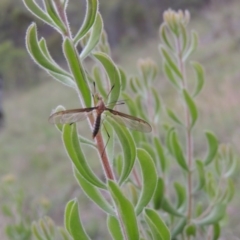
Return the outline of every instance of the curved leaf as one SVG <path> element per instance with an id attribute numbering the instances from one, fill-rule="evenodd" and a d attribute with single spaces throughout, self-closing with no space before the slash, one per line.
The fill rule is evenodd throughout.
<path id="1" fill-rule="evenodd" d="M 173 72 L 182 80 L 183 78 L 182 74 L 177 66 L 174 62 L 166 49 L 162 46 L 160 46 L 160 50 L 166 62 Z"/>
<path id="2" fill-rule="evenodd" d="M 117 135 L 120 141 L 123 152 L 124 157 L 123 158 L 123 166 L 121 174 L 119 178 L 119 184 L 121 185 L 128 177 L 131 172 L 132 168 L 133 168 L 136 156 L 136 148 L 133 140 L 132 137 L 129 132 L 126 128 L 119 125 L 113 118 L 109 116 L 105 119 L 113 126 L 113 128 Z"/>
<path id="3" fill-rule="evenodd" d="M 161 178 L 159 177 L 157 182 L 157 186 L 153 197 L 153 203 L 154 209 L 160 209 L 161 207 L 162 202 L 164 198 L 165 185 L 164 182 L 163 178 Z"/>
<path id="4" fill-rule="evenodd" d="M 120 74 L 118 68 L 114 63 L 110 57 L 104 53 L 99 52 L 93 54 L 96 59 L 100 61 L 100 62 L 103 66 L 107 74 L 111 84 L 111 88 L 112 86 L 113 88 L 109 95 L 108 102 L 109 103 L 111 103 L 117 102 L 118 99 L 120 94 L 120 87 L 121 89 L 120 82 Z M 114 106 L 112 103 L 111 107 L 112 109 Z"/>
<path id="5" fill-rule="evenodd" d="M 173 152 L 174 155 L 177 162 L 178 162 L 179 166 L 181 166 L 184 170 L 189 171 L 186 161 L 178 139 L 176 132 L 175 131 L 172 133 L 171 140 L 171 144 Z"/>
<path id="6" fill-rule="evenodd" d="M 75 167 L 74 169 L 74 175 L 82 189 L 87 196 L 99 207 L 104 211 L 109 214 L 111 215 L 115 215 L 115 213 L 112 207 L 106 200 L 102 195 L 100 191 L 84 178 L 81 175 L 76 169 Z"/>
<path id="7" fill-rule="evenodd" d="M 154 240 L 170 240 L 171 238 L 170 232 L 168 228 L 164 222 L 160 217 L 156 211 L 152 209 L 148 208 L 146 209 L 145 210 L 145 218 L 151 230 L 152 234 Z"/>
<path id="8" fill-rule="evenodd" d="M 198 117 L 198 113 L 197 108 L 192 98 L 184 88 L 183 90 L 183 95 L 189 111 L 191 118 L 191 129 L 194 126 L 196 121 Z"/>
<path id="9" fill-rule="evenodd" d="M 195 192 L 200 190 L 205 186 L 206 180 L 204 179 L 206 179 L 205 175 L 204 164 L 203 165 L 202 161 L 198 160 L 196 160 L 196 166 L 198 173 L 198 184 L 196 188 L 197 189 L 193 191 Z"/>
<path id="10" fill-rule="evenodd" d="M 37 38 L 37 34 L 36 25 L 33 23 L 28 27 L 26 35 L 26 46 L 29 53 L 34 61 L 45 70 L 51 71 L 56 73 L 61 74 L 70 78 L 71 78 L 71 75 L 58 66 L 55 62 L 49 60 L 45 55 L 40 48 Z"/>
<path id="11" fill-rule="evenodd" d="M 183 57 L 183 61 L 187 61 L 185 60 L 197 49 L 198 45 L 198 36 L 196 32 L 194 31 L 192 31 L 191 34 L 191 42 L 190 46 L 188 50 L 184 55 Z"/>
<path id="12" fill-rule="evenodd" d="M 90 107 L 92 99 L 91 98 L 91 94 L 87 83 L 87 79 L 84 68 L 83 67 L 81 63 L 74 45 L 73 44 L 69 38 L 65 38 L 64 42 L 63 43 L 63 51 L 68 62 L 69 68 L 70 68 L 78 87 L 79 91 L 80 92 L 83 99 L 84 103 L 86 107 Z"/>
<path id="13" fill-rule="evenodd" d="M 177 205 L 176 205 L 178 209 L 185 205 L 186 203 L 186 198 L 187 198 L 185 186 L 184 188 L 180 183 L 176 182 L 174 182 L 174 187 L 176 191 L 177 195 Z"/>
<path id="14" fill-rule="evenodd" d="M 158 138 L 154 137 L 154 142 L 155 148 L 157 152 L 158 157 L 160 164 L 161 169 L 163 173 L 165 172 L 166 168 L 166 161 L 165 157 L 164 150 L 160 141 Z"/>
<path id="15" fill-rule="evenodd" d="M 172 239 L 175 239 L 176 236 L 182 233 L 183 233 L 184 227 L 185 227 L 187 223 L 187 219 L 185 218 L 183 218 L 179 220 L 177 224 L 173 229 L 171 233 L 172 233 Z"/>
<path id="16" fill-rule="evenodd" d="M 162 209 L 170 214 L 174 216 L 180 217 L 184 217 L 185 216 L 181 213 L 171 205 L 171 204 L 164 196 L 164 198 L 161 205 L 161 209 Z"/>
<path id="17" fill-rule="evenodd" d="M 73 125 L 66 124 L 65 126 L 64 124 L 62 135 L 65 148 L 71 160 L 76 168 L 79 172 L 84 178 L 95 186 L 101 188 L 106 189 L 106 187 L 104 183 L 100 181 L 92 171 L 89 166 L 87 162 L 80 146 L 76 129 L 76 124 L 71 124 Z"/>
<path id="18" fill-rule="evenodd" d="M 137 153 L 138 160 L 140 164 L 142 176 L 142 187 L 140 196 L 137 204 L 135 208 L 136 215 L 139 215 L 142 211 L 144 207 L 146 207 L 149 202 L 153 196 L 154 193 L 156 188 L 157 182 L 157 173 L 156 171 L 154 162 L 150 155 L 143 149 L 139 149 L 138 148 Z"/>
<path id="19" fill-rule="evenodd" d="M 161 24 L 160 29 L 160 35 L 162 39 L 165 44 L 166 45 L 167 45 L 169 49 L 173 50 L 173 47 L 171 43 L 168 38 L 166 30 L 166 23 L 162 23 L 164 24 Z"/>
<path id="20" fill-rule="evenodd" d="M 84 20 L 84 21 L 81 27 L 74 38 L 74 44 L 77 45 L 77 44 L 86 33 L 87 33 L 94 23 L 98 10 L 98 0 L 87 0 L 87 7 L 86 14 Z"/>
<path id="21" fill-rule="evenodd" d="M 167 109 L 167 113 L 169 117 L 170 118 L 176 123 L 182 125 L 183 125 L 183 124 L 176 115 L 171 109 L 167 108 L 166 111 Z"/>
<path id="22" fill-rule="evenodd" d="M 172 70 L 169 65 L 165 62 L 163 67 L 164 69 L 164 71 L 170 82 L 178 89 L 180 89 L 180 86 L 177 80 L 174 75 Z"/>
<path id="23" fill-rule="evenodd" d="M 37 17 L 49 25 L 55 28 L 54 24 L 48 14 L 47 14 L 38 6 L 34 0 L 23 0 L 24 3 L 27 9 L 31 12 Z"/>
<path id="24" fill-rule="evenodd" d="M 78 206 L 77 201 L 75 200 L 70 200 L 66 206 L 65 211 L 65 226 L 73 238 L 75 240 L 80 240 L 78 239 L 85 240 L 91 240 L 85 231 L 84 227 L 83 227 L 79 217 Z"/>
<path id="25" fill-rule="evenodd" d="M 108 214 L 107 222 L 108 230 L 109 230 L 113 240 L 124 240 L 123 234 L 122 234 L 120 226 L 118 221 L 116 217 L 109 215 Z"/>
<path id="26" fill-rule="evenodd" d="M 137 221 L 133 206 L 129 200 L 124 196 L 119 187 L 116 183 L 112 181 L 108 181 L 108 187 L 111 194 L 118 210 L 119 216 L 121 218 L 124 229 L 127 236 L 127 239 L 131 239 L 138 240 L 139 238 L 139 231 L 137 223 Z"/>
<path id="27" fill-rule="evenodd" d="M 100 13 L 98 13 L 95 20 L 94 25 L 92 27 L 90 36 L 88 41 L 86 45 L 82 51 L 80 55 L 80 57 L 82 60 L 87 57 L 90 53 L 96 46 L 98 43 L 101 36 L 101 35 L 103 28 L 103 22 Z"/>
<path id="28" fill-rule="evenodd" d="M 214 134 L 210 132 L 206 132 L 205 134 L 207 138 L 208 144 L 208 153 L 204 161 L 204 164 L 207 165 L 211 163 L 215 156 L 217 152 L 218 148 L 218 140 Z"/>
<path id="29" fill-rule="evenodd" d="M 194 94 L 193 92 L 193 97 L 197 96 L 198 94 L 201 90 L 204 84 L 204 70 L 202 66 L 198 63 L 196 62 L 192 62 L 192 66 L 193 66 L 195 71 L 197 83 L 195 87 Z"/>
<path id="30" fill-rule="evenodd" d="M 215 205 L 212 209 L 210 213 L 205 217 L 199 220 L 195 220 L 194 223 L 201 226 L 215 224 L 217 223 L 225 216 L 226 212 L 226 206 L 225 204 L 217 203 L 219 204 L 215 204 Z"/>

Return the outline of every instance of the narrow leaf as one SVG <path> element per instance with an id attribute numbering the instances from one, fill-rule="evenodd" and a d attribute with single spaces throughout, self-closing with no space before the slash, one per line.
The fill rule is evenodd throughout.
<path id="1" fill-rule="evenodd" d="M 161 178 L 159 177 L 157 182 L 157 186 L 153 197 L 153 203 L 154 209 L 160 209 L 162 202 L 164 198 L 164 195 L 165 187 L 163 178 Z"/>
<path id="2" fill-rule="evenodd" d="M 164 198 L 161 205 L 161 209 L 162 209 L 168 213 L 174 216 L 180 217 L 184 217 L 184 215 L 176 209 L 175 208 L 166 198 Z"/>
<path id="3" fill-rule="evenodd" d="M 92 25 L 90 36 L 86 46 L 85 46 L 80 55 L 80 57 L 82 60 L 87 57 L 96 46 L 98 43 L 101 36 L 101 35 L 103 28 L 103 22 L 100 13 L 98 13 L 96 17 L 96 19 L 93 26 Z"/>
<path id="4" fill-rule="evenodd" d="M 85 16 L 84 21 L 81 27 L 74 38 L 74 44 L 77 45 L 77 44 L 86 33 L 87 33 L 94 23 L 98 10 L 98 0 L 87 0 L 87 8 Z"/>
<path id="5" fill-rule="evenodd" d="M 196 167 L 198 174 L 198 183 L 196 188 L 197 189 L 193 191 L 195 192 L 201 190 L 205 185 L 206 181 L 205 178 L 206 180 L 204 165 L 202 161 L 198 160 L 196 160 Z"/>
<path id="6" fill-rule="evenodd" d="M 127 82 L 127 78 L 126 74 L 123 69 L 119 66 L 118 65 L 121 81 L 121 91 L 124 91 L 126 88 Z"/>
<path id="7" fill-rule="evenodd" d="M 96 59 L 101 63 L 105 70 L 107 74 L 111 84 L 111 87 L 114 86 L 109 96 L 108 101 L 110 103 L 116 102 L 118 100 L 120 93 L 120 87 L 121 89 L 120 82 L 120 74 L 118 68 L 110 57 L 104 53 L 99 52 L 93 54 Z M 113 106 L 115 105 L 111 105 L 111 108 L 115 107 Z"/>
<path id="8" fill-rule="evenodd" d="M 160 164 L 161 169 L 163 173 L 165 172 L 166 168 L 166 161 L 165 157 L 164 150 L 160 141 L 158 138 L 154 137 L 154 142 L 155 148 L 157 152 L 157 154 Z"/>
<path id="9" fill-rule="evenodd" d="M 170 118 L 176 123 L 180 125 L 184 125 L 183 124 L 176 115 L 171 109 L 167 108 L 166 111 L 167 109 L 167 113 Z"/>
<path id="10" fill-rule="evenodd" d="M 160 31 L 160 35 L 163 41 L 168 47 L 169 49 L 173 50 L 173 45 L 172 47 L 171 43 L 168 38 L 166 30 L 166 23 L 162 23 L 164 24 L 161 24 Z"/>
<path id="11" fill-rule="evenodd" d="M 69 38 L 65 38 L 64 42 L 63 43 L 63 51 L 68 62 L 69 68 L 70 68 L 78 87 L 80 93 L 83 98 L 84 103 L 86 107 L 90 107 L 91 105 L 91 95 L 87 82 L 86 83 L 87 79 L 86 76 L 85 71 L 78 57 L 77 51 Z"/>
<path id="12" fill-rule="evenodd" d="M 191 34 L 191 42 L 190 46 L 188 50 L 184 55 L 183 57 L 183 61 L 186 61 L 189 56 L 197 49 L 198 45 L 198 36 L 196 32 L 194 31 L 192 31 Z"/>
<path id="13" fill-rule="evenodd" d="M 138 240 L 139 238 L 139 231 L 137 223 L 137 221 L 133 206 L 129 200 L 124 196 L 119 187 L 115 182 L 109 180 L 108 184 L 109 190 L 118 209 L 119 214 L 122 221 L 125 232 L 127 236 L 127 239 L 131 239 Z"/>
<path id="14" fill-rule="evenodd" d="M 40 48 L 37 38 L 37 34 L 36 25 L 33 23 L 28 27 L 26 35 L 26 46 L 29 53 L 35 62 L 43 68 L 45 69 L 43 70 L 48 70 L 56 73 L 64 75 L 71 78 L 71 75 L 58 66 L 55 62 L 49 60 L 45 55 Z"/>
<path id="15" fill-rule="evenodd" d="M 213 207 L 211 212 L 205 217 L 199 220 L 195 220 L 194 223 L 201 226 L 215 224 L 219 222 L 225 215 L 226 211 L 226 205 L 224 204 L 218 203 L 220 204 L 217 204 Z"/>
<path id="16" fill-rule="evenodd" d="M 160 236 L 160 238 L 155 238 L 153 239 L 160 240 L 169 240 L 171 239 L 170 232 L 168 228 L 164 222 L 160 217 L 158 213 L 155 210 L 148 208 L 146 209 L 145 210 L 145 218 L 151 230 L 153 236 Z"/>
<path id="17" fill-rule="evenodd" d="M 196 121 L 198 117 L 198 113 L 197 108 L 192 98 L 184 88 L 183 90 L 183 95 L 189 111 L 191 116 L 191 129 L 194 126 Z"/>
<path id="18" fill-rule="evenodd" d="M 112 239 L 117 240 L 124 240 L 124 238 L 118 221 L 116 217 L 109 215 L 108 214 L 107 223 L 108 229 L 111 235 Z"/>
<path id="19" fill-rule="evenodd" d="M 65 217 L 69 219 L 67 219 L 65 220 L 65 224 L 67 221 L 67 228 L 74 240 L 80 240 L 78 239 L 84 240 L 88 240 L 90 239 L 85 231 L 84 227 L 83 227 L 79 217 L 79 213 L 77 201 L 75 200 L 71 200 L 67 205 L 65 211 Z"/>
<path id="20" fill-rule="evenodd" d="M 63 135 L 62 135 L 65 148 L 71 160 L 76 168 L 83 177 L 88 181 L 94 185 L 100 188 L 106 189 L 106 187 L 104 183 L 100 181 L 92 171 L 87 162 L 80 146 L 76 129 L 76 124 L 71 124 L 73 125 L 65 124 L 63 128 Z"/>
<path id="21" fill-rule="evenodd" d="M 177 236 L 178 235 L 183 233 L 184 229 L 184 227 L 185 227 L 187 223 L 187 219 L 185 218 L 181 218 L 183 219 L 178 220 L 177 224 L 173 229 L 171 233 L 172 233 L 172 239 L 175 239 Z"/>
<path id="22" fill-rule="evenodd" d="M 217 223 L 213 225 L 213 236 L 212 240 L 218 240 L 221 234 L 221 228 L 219 224 L 220 223 Z"/>
<path id="23" fill-rule="evenodd" d="M 179 166 L 181 166 L 184 170 L 189 171 L 182 149 L 179 142 L 178 137 L 175 131 L 172 134 L 171 140 L 171 144 L 173 152 L 174 155 L 177 162 L 178 162 Z"/>
<path id="24" fill-rule="evenodd" d="M 116 122 L 112 116 L 110 116 L 106 118 L 109 123 L 113 126 L 113 128 L 117 135 L 120 141 L 123 152 L 123 169 L 121 174 L 119 178 L 119 184 L 121 185 L 128 177 L 131 172 L 132 168 L 133 168 L 136 156 L 136 148 L 132 137 L 129 132 L 129 130 L 124 127 L 120 127 L 122 126 Z"/>
<path id="25" fill-rule="evenodd" d="M 206 157 L 204 161 L 204 164 L 207 165 L 211 163 L 215 156 L 217 152 L 219 143 L 218 144 L 218 140 L 214 134 L 210 132 L 206 132 L 205 134 L 207 138 L 208 144 L 208 152 Z"/>
<path id="26" fill-rule="evenodd" d="M 38 6 L 34 0 L 23 0 L 24 3 L 26 7 L 30 12 L 43 21 L 49 25 L 53 27 L 55 27 L 54 24 L 48 14 L 47 14 Z"/>
<path id="27" fill-rule="evenodd" d="M 164 71 L 166 75 L 172 84 L 178 89 L 180 89 L 180 86 L 177 80 L 174 75 L 172 70 L 169 65 L 165 62 L 164 65 Z"/>
<path id="28" fill-rule="evenodd" d="M 84 178 L 81 175 L 76 169 L 75 167 L 74 169 L 74 175 L 82 189 L 87 196 L 99 207 L 104 211 L 109 214 L 111 215 L 115 215 L 114 211 L 112 207 L 106 200 L 102 195 L 100 191 Z"/>
<path id="29" fill-rule="evenodd" d="M 197 96 L 198 94 L 201 90 L 204 84 L 204 70 L 202 66 L 198 63 L 196 62 L 192 62 L 192 65 L 195 71 L 196 77 L 196 81 L 197 81 L 193 95 L 193 97 Z"/>
<path id="30" fill-rule="evenodd" d="M 185 187 L 183 187 L 180 183 L 176 182 L 174 182 L 174 187 L 176 191 L 177 195 L 177 205 L 176 205 L 178 209 L 185 205 L 186 203 L 186 191 Z"/>
<path id="31" fill-rule="evenodd" d="M 156 171 L 154 162 L 150 155 L 143 149 L 139 149 L 138 148 L 137 153 L 138 160 L 140 164 L 142 176 L 142 187 L 139 199 L 137 204 L 135 208 L 136 215 L 138 215 L 142 212 L 143 208 L 147 206 L 153 195 L 156 188 L 157 182 L 157 173 Z"/>
<path id="32" fill-rule="evenodd" d="M 60 17 L 58 11 L 57 13 L 56 9 L 54 5 L 54 2 L 51 0 L 44 0 L 43 3 L 44 1 L 45 8 L 48 14 L 48 16 L 50 16 L 55 25 L 57 29 L 60 29 L 62 34 L 66 35 L 67 31 L 67 29 L 65 25 Z"/>
<path id="33" fill-rule="evenodd" d="M 171 57 L 168 53 L 166 49 L 164 47 L 160 46 L 160 50 L 163 56 L 166 61 L 166 62 L 173 72 L 182 80 L 183 78 L 182 74 L 177 66 L 174 62 Z"/>

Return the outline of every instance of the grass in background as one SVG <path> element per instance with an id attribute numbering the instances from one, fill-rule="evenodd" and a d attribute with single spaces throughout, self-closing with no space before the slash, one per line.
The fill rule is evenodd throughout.
<path id="1" fill-rule="evenodd" d="M 76 182 L 73 178 L 71 166 L 62 146 L 58 131 L 46 121 L 52 109 L 61 104 L 68 108 L 80 107 L 77 96 L 73 90 L 68 90 L 50 78 L 48 82 L 26 92 L 15 92 L 6 97 L 4 105 L 6 120 L 6 127 L 0 131 L 0 159 L 1 163 L 0 172 L 1 176 L 10 173 L 15 174 L 21 187 L 33 201 L 44 195 L 51 200 L 57 201 L 57 205 L 51 206 L 50 215 L 58 224 L 62 224 L 61 220 L 66 201 L 80 194 L 76 192 Z M 197 127 L 214 130 L 221 142 L 233 143 L 240 155 L 239 143 L 240 139 L 240 113 L 239 109 L 240 95 L 240 71 L 239 66 L 240 52 L 239 13 L 240 1 L 234 1 L 230 3 L 212 7 L 201 12 L 191 26 L 199 32 L 200 40 L 200 46 L 194 58 L 204 65 L 206 72 L 206 83 L 197 103 L 200 108 L 200 120 Z M 129 72 L 136 73 L 136 62 L 138 58 L 151 56 L 161 66 L 160 57 L 157 48 L 159 40 L 156 38 L 144 43 L 138 43 L 134 46 L 125 46 L 120 49 L 116 49 L 113 54 L 117 57 L 118 62 Z M 240 218 L 238 213 L 239 209 L 238 204 L 240 197 L 236 190 L 236 196 L 230 211 L 230 224 L 227 232 L 228 236 L 240 236 L 238 225 Z M 99 226 L 97 215 L 90 215 L 88 209 L 93 207 L 86 198 L 80 196 L 83 206 L 80 206 L 80 211 L 85 215 L 84 219 L 93 223 L 91 227 L 92 237 Z M 164 99 L 175 106 L 177 101 L 173 99 L 171 87 L 160 74 L 158 84 L 158 88 Z M 85 132 L 85 136 L 91 138 L 91 132 L 85 127 L 80 127 L 80 130 Z M 200 134 L 198 152 L 204 147 L 200 144 L 204 137 Z M 92 156 L 92 163 L 97 171 L 98 164 Z M 0 227 L 5 220 L 0 217 Z M 236 183 L 240 181 L 236 177 Z M 0 236 L 4 235 L 0 231 Z"/>

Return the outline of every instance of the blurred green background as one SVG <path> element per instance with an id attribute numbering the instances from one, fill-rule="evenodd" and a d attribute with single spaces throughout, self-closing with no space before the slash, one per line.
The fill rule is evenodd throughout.
<path id="1" fill-rule="evenodd" d="M 61 48 L 61 37 L 49 27 L 35 19 L 24 7 L 21 1 L 7 0 L 1 0 L 0 5 L 0 75 L 3 80 L 3 89 L 2 106 L 4 114 L 4 121 L 3 126 L 0 130 L 0 175 L 2 180 L 7 174 L 12 174 L 16 177 L 15 187 L 24 193 L 24 213 L 29 214 L 36 220 L 43 214 L 37 207 L 44 200 L 50 202 L 48 214 L 58 225 L 63 225 L 63 217 L 64 207 L 67 201 L 75 197 L 79 198 L 81 216 L 92 238 L 97 239 L 104 239 L 104 222 L 100 211 L 96 214 L 96 206 L 90 203 L 87 198 L 83 196 L 73 177 L 71 165 L 62 146 L 60 134 L 47 120 L 52 109 L 61 104 L 68 108 L 75 108 L 79 107 L 78 99 L 71 89 L 66 88 L 52 79 L 32 62 L 25 49 L 25 34 L 27 26 L 33 21 L 37 21 L 39 36 L 43 35 L 47 40 L 52 55 L 60 65 L 65 66 Z M 112 1 L 102 0 L 100 4 L 100 10 L 102 14 L 110 43 L 113 48 L 113 59 L 129 73 L 137 73 L 136 61 L 140 58 L 150 57 L 154 59 L 161 69 L 161 58 L 157 48 L 159 43 L 158 29 L 162 21 L 162 12 L 170 7 L 174 9 L 189 9 L 192 17 L 190 27 L 198 32 L 200 40 L 198 51 L 193 55 L 193 59 L 200 62 L 206 69 L 206 82 L 204 88 L 197 101 L 200 111 L 200 117 L 196 130 L 196 151 L 201 151 L 205 148 L 204 129 L 213 131 L 222 143 L 231 143 L 239 156 L 240 132 L 240 113 L 239 109 L 240 97 L 240 0 L 190 0 L 172 1 L 137 0 L 124 1 L 116 0 Z M 240 177 L 237 173 L 234 180 L 236 187 L 236 194 L 229 211 L 229 224 L 224 230 L 225 239 L 240 239 L 240 230 L 238 226 L 240 222 L 240 195 L 238 191 L 240 187 Z M 85 1 L 71 0 L 69 4 L 68 11 L 73 33 L 75 33 L 80 25 L 85 11 Z M 160 71 L 156 84 L 164 100 L 168 104 L 174 105 L 174 90 Z M 9 219 L 0 214 L 0 239 L 7 239 L 4 235 L 4 228 L 8 223 Z M 91 164 L 98 174 L 102 174 L 98 164 L 92 156 Z M 0 192 L 0 206 L 5 203 L 7 196 Z M 84 136 L 91 138 L 91 132 L 84 130 Z"/>

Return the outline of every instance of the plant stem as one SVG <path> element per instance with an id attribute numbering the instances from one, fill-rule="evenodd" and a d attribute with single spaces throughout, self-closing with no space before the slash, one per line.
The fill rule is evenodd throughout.
<path id="1" fill-rule="evenodd" d="M 188 174 L 187 175 L 187 186 L 188 198 L 187 217 L 189 223 L 191 221 L 192 211 L 192 200 L 193 202 L 192 195 L 192 158 L 193 160 L 192 155 L 192 140 L 191 129 L 190 116 L 189 111 L 186 105 L 185 103 L 185 117 L 186 137 L 186 147 L 187 163 L 189 170 Z M 181 49 L 180 40 L 178 37 L 177 42 L 178 64 L 183 77 L 183 79 L 182 84 L 183 88 L 187 89 L 187 84 L 186 80 L 184 62 L 183 64 Z"/>
<path id="2" fill-rule="evenodd" d="M 115 177 L 108 159 L 108 157 L 105 150 L 105 147 L 101 132 L 99 131 L 95 138 L 96 140 L 98 152 L 101 159 L 102 166 L 104 170 L 105 175 L 107 179 L 115 181 Z M 92 127 L 94 123 L 94 118 L 91 114 L 89 117 L 89 120 Z"/>

